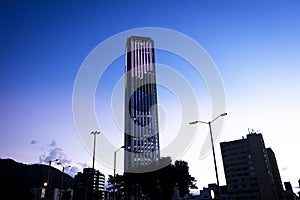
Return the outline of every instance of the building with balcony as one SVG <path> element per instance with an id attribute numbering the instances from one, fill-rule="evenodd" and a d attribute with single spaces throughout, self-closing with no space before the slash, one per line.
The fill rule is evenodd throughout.
<path id="1" fill-rule="evenodd" d="M 105 175 L 100 172 L 99 171 L 92 168 L 84 168 L 82 173 L 80 172 L 75 176 L 74 181 L 73 200 L 103 200 L 104 198 L 104 189 Z"/>

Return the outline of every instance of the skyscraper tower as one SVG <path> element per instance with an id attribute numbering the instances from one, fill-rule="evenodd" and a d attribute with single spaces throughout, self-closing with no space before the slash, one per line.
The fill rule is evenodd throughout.
<path id="1" fill-rule="evenodd" d="M 124 172 L 135 172 L 142 167 L 149 165 L 158 161 L 160 155 L 159 144 L 157 97 L 156 75 L 154 49 L 154 43 L 152 39 L 148 37 L 131 36 L 127 40 L 126 48 L 125 65 L 126 80 L 125 81 L 125 121 L 124 154 Z"/>

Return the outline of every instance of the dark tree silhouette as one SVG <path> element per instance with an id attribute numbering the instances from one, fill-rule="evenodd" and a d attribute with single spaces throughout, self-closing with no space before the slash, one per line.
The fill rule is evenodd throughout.
<path id="1" fill-rule="evenodd" d="M 196 179 L 189 174 L 189 170 L 188 163 L 184 161 L 176 161 L 175 165 L 171 164 L 171 159 L 168 157 L 159 160 L 160 163 L 154 163 L 145 167 L 144 170 L 150 172 L 142 173 L 124 173 L 125 190 L 124 191 L 128 196 L 143 197 L 143 199 L 165 200 L 172 199 L 173 191 L 175 186 L 178 186 L 180 198 L 190 193 L 189 189 L 197 189 L 196 184 Z M 157 165 L 165 167 L 157 169 L 159 170 L 152 171 L 149 169 L 153 169 L 153 165 Z M 162 163 L 164 165 L 158 165 Z"/>
<path id="2" fill-rule="evenodd" d="M 115 195 L 115 200 L 116 199 L 122 199 L 122 196 L 124 196 L 124 176 L 122 175 L 116 174 L 116 177 L 109 175 L 108 182 L 107 190 L 111 195 Z M 115 194 L 113 192 L 115 189 Z"/>
<path id="3" fill-rule="evenodd" d="M 72 198 L 72 196 L 71 191 L 63 191 L 61 200 L 71 200 Z"/>
<path id="4" fill-rule="evenodd" d="M 196 185 L 196 181 L 194 177 L 192 177 L 189 173 L 189 169 L 188 164 L 186 161 L 178 160 L 176 161 L 175 162 L 175 171 L 176 181 L 179 191 L 179 195 L 180 197 L 184 197 L 185 195 L 189 195 L 190 190 L 188 189 L 198 189 Z"/>
<path id="5" fill-rule="evenodd" d="M 145 194 L 151 199 L 161 199 L 163 200 L 172 198 L 173 190 L 175 186 L 175 178 L 174 174 L 175 172 L 174 167 L 171 163 L 171 159 L 169 158 L 164 158 L 159 161 L 162 162 L 164 167 L 161 168 L 157 170 L 142 174 L 141 187 L 142 187 Z M 168 163 L 167 165 L 165 164 Z"/>

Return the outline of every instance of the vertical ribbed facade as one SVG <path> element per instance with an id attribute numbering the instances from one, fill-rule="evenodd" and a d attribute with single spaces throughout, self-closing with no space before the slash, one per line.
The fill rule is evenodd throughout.
<path id="1" fill-rule="evenodd" d="M 154 45 L 153 39 L 147 37 L 132 36 L 127 39 L 126 49 L 125 68 L 126 77 L 125 82 L 125 128 L 124 147 L 125 157 L 124 168 L 125 172 L 135 172 L 137 168 L 145 166 L 155 162 L 159 159 L 159 144 L 158 121 L 157 98 L 157 92 L 155 66 Z"/>

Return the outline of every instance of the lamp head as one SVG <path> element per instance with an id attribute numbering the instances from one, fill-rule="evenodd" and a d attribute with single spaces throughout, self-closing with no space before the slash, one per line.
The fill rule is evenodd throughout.
<path id="1" fill-rule="evenodd" d="M 91 134 L 93 135 L 97 135 L 101 133 L 97 131 L 96 131 L 92 131 Z"/>
<path id="2" fill-rule="evenodd" d="M 226 116 L 227 114 L 228 113 L 224 113 L 219 116 Z"/>
<path id="3" fill-rule="evenodd" d="M 189 123 L 190 125 L 198 123 L 198 121 L 193 121 L 195 122 L 191 122 Z"/>

